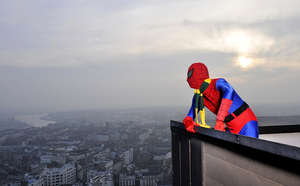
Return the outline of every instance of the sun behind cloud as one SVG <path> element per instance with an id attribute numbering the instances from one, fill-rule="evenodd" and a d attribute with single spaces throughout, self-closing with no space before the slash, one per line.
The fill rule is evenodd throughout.
<path id="1" fill-rule="evenodd" d="M 275 42 L 274 38 L 259 32 L 255 30 L 247 29 L 248 30 L 242 29 L 231 29 L 233 30 L 224 31 L 223 35 L 224 41 L 225 41 L 223 46 L 228 49 L 237 54 L 238 56 L 234 61 L 235 64 L 243 70 L 247 70 L 256 66 L 259 65 L 263 64 L 265 60 L 264 58 L 260 58 L 258 57 L 258 53 L 268 51 L 270 48 Z"/>
<path id="2" fill-rule="evenodd" d="M 244 56 L 239 56 L 238 60 L 237 58 L 237 63 L 241 68 L 245 69 L 250 67 L 253 62 L 253 60 Z"/>

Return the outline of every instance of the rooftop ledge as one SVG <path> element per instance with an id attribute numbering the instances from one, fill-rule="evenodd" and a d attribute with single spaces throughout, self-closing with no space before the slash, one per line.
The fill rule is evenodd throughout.
<path id="1" fill-rule="evenodd" d="M 172 152 L 173 186 L 192 185 L 233 185 L 266 185 L 299 185 L 300 181 L 300 148 L 298 147 L 271 141 L 240 135 L 195 126 L 195 133 L 191 133 L 187 132 L 183 123 L 172 120 L 170 124 L 172 141 Z M 300 125 L 296 125 L 286 126 L 269 126 L 260 127 L 260 136 L 278 134 L 286 134 L 288 137 L 291 134 L 300 134 Z"/>
<path id="2" fill-rule="evenodd" d="M 298 147 L 282 143 L 266 140 L 260 138 L 259 139 L 246 136 L 229 133 L 207 128 L 195 126 L 195 134 L 187 132 L 183 123 L 171 120 L 171 130 L 179 132 L 193 137 L 198 138 L 202 136 L 218 139 L 229 142 L 239 145 L 249 147 L 255 149 L 260 150 L 282 156 L 290 158 L 297 160 L 300 160 L 300 148 Z M 259 127 L 260 136 L 268 135 L 281 134 L 289 135 L 292 133 L 300 133 L 300 125 L 284 125 L 280 126 L 265 126 Z M 296 138 L 295 141 L 300 142 Z"/>

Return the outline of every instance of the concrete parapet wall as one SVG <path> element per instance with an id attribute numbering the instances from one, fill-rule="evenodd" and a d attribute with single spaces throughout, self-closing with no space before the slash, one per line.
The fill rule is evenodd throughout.
<path id="1" fill-rule="evenodd" d="M 202 185 L 211 185 L 215 186 L 222 185 L 233 185 L 237 186 L 258 185 L 299 185 L 300 181 L 300 148 L 296 147 L 248 137 L 199 127 L 196 128 L 196 133 L 188 133 L 185 129 L 182 123 L 171 121 L 172 139 L 173 183 L 174 186 Z"/>

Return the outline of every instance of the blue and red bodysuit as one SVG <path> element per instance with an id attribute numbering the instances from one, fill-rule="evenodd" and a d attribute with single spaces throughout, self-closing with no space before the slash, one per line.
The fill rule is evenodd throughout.
<path id="1" fill-rule="evenodd" d="M 199 89 L 202 84 L 205 83 L 204 80 L 209 79 L 210 82 L 205 90 L 202 92 L 204 105 L 207 108 L 212 112 L 217 115 L 215 129 L 225 131 L 224 121 L 226 124 L 229 132 L 248 136 L 258 138 L 259 131 L 258 130 L 258 124 L 257 119 L 255 115 L 247 104 L 247 103 L 243 101 L 230 84 L 223 78 L 210 80 L 207 69 L 205 65 L 201 63 L 194 63 L 189 69 L 188 76 L 187 80 L 192 88 Z M 184 121 L 184 123 L 187 127 L 186 123 L 190 122 L 190 118 L 194 119 L 196 115 L 195 110 L 195 95 L 193 98 L 193 103 L 189 112 L 187 116 Z"/>

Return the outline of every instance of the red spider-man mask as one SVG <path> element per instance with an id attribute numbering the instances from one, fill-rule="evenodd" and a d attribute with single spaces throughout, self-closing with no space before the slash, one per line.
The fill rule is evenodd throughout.
<path id="1" fill-rule="evenodd" d="M 201 84 L 202 84 L 205 79 L 209 78 L 209 75 L 207 67 L 202 63 L 194 63 L 189 67 L 187 76 L 187 80 L 191 88 L 198 89 L 200 89 Z"/>

